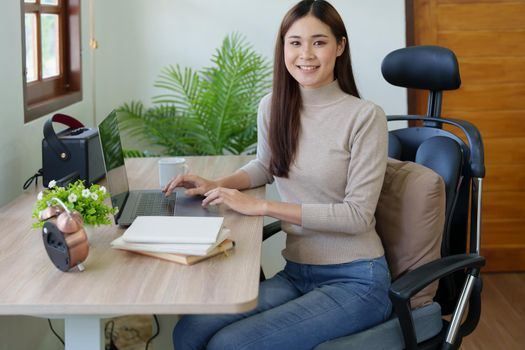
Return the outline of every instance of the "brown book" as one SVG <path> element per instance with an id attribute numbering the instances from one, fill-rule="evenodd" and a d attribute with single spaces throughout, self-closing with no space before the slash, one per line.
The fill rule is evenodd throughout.
<path id="1" fill-rule="evenodd" d="M 130 251 L 144 255 L 158 258 L 186 265 L 192 265 L 203 260 L 213 257 L 217 255 L 222 254 L 228 255 L 229 251 L 235 246 L 235 242 L 229 239 L 226 239 L 215 248 L 207 254 L 203 256 L 189 255 L 170 253 L 162 253 L 145 251 L 129 250 Z M 124 248 L 118 248 L 121 249 L 126 249 Z"/>

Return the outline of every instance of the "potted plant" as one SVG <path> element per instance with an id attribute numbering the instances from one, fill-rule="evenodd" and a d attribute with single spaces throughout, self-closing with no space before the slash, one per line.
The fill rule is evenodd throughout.
<path id="1" fill-rule="evenodd" d="M 257 139 L 256 120 L 258 103 L 263 96 L 269 92 L 271 84 L 271 67 L 267 60 L 253 50 L 239 34 L 231 34 L 224 39 L 221 47 L 217 49 L 211 60 L 213 65 L 198 71 L 178 66 L 164 68 L 155 84 L 165 92 L 153 98 L 153 106 L 146 109 L 140 100 L 125 104 L 118 109 L 119 124 L 130 136 L 140 138 L 149 144 L 161 148 L 161 153 L 169 155 L 200 155 L 245 154 L 254 153 Z M 137 152 L 130 152 L 136 156 Z"/>
<path id="2" fill-rule="evenodd" d="M 38 194 L 36 204 L 32 215 L 37 221 L 33 224 L 33 228 L 43 228 L 44 222 L 40 214 L 53 205 L 64 205 L 68 210 L 77 212 L 81 215 L 84 224 L 93 226 L 111 224 L 110 214 L 115 214 L 118 209 L 108 206 L 104 201 L 110 196 L 105 187 L 96 184 L 86 187 L 83 181 L 79 180 L 64 187 L 57 186 L 56 181 L 52 180 L 45 189 Z"/>

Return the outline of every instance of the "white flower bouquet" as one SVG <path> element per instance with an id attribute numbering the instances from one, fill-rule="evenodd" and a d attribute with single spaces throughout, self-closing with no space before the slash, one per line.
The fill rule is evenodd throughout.
<path id="1" fill-rule="evenodd" d="M 66 187 L 60 187 L 56 185 L 56 181 L 52 180 L 45 189 L 38 194 L 34 211 L 32 217 L 39 220 L 33 224 L 33 228 L 41 228 L 44 223 L 40 219 L 40 213 L 48 207 L 52 205 L 57 204 L 54 198 L 61 200 L 69 210 L 80 213 L 86 225 L 99 225 L 110 224 L 111 220 L 108 215 L 117 213 L 117 208 L 113 208 L 105 204 L 105 200 L 109 197 L 109 194 L 104 186 L 92 185 L 88 188 L 86 188 L 83 181 L 79 180 L 70 184 Z"/>

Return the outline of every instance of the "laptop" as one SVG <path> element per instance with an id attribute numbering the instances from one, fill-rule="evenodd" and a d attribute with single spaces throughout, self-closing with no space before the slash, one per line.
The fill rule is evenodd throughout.
<path id="1" fill-rule="evenodd" d="M 107 187 L 111 197 L 112 206 L 119 209 L 114 221 L 120 226 L 130 226 L 137 216 L 221 216 L 215 207 L 202 208 L 202 196 L 186 196 L 183 189 L 178 189 L 167 198 L 161 190 L 136 190 L 130 191 L 125 165 L 116 111 L 112 111 L 98 126 L 99 134 L 106 173 Z"/>

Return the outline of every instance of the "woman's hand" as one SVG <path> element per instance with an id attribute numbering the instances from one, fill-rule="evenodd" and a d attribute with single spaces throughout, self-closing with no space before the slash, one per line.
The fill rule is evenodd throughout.
<path id="1" fill-rule="evenodd" d="M 213 181 L 194 175 L 185 175 L 179 176 L 171 180 L 162 190 L 168 197 L 178 187 L 182 187 L 186 188 L 186 195 L 202 195 L 206 197 L 201 204 L 205 207 L 209 205 L 225 204 L 233 210 L 245 215 L 254 215 L 269 216 L 298 225 L 302 223 L 302 213 L 300 204 L 278 202 L 259 199 L 243 193 L 236 189 L 222 187 L 227 179 L 226 183 L 233 184 L 241 184 L 244 189 L 248 182 L 246 173 L 240 172 L 233 176 Z"/>
<path id="2" fill-rule="evenodd" d="M 242 214 L 249 215 L 265 215 L 266 205 L 266 201 L 264 200 L 258 199 L 243 193 L 235 189 L 231 189 L 222 187 L 217 187 L 203 194 L 207 197 L 203 201 L 203 206 L 221 204 L 225 204 L 234 210 Z"/>
<path id="3" fill-rule="evenodd" d="M 171 195 L 174 190 L 178 187 L 182 187 L 186 188 L 185 194 L 189 196 L 198 195 L 203 195 L 212 189 L 218 187 L 218 182 L 210 180 L 194 175 L 180 175 L 170 181 L 162 190 L 165 194 L 167 196 Z"/>

